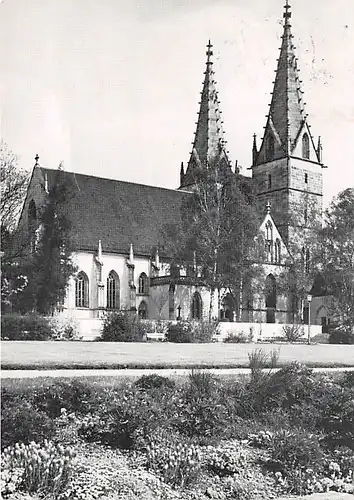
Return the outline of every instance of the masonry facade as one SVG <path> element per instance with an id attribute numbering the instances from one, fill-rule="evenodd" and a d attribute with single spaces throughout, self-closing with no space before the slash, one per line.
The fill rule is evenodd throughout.
<path id="1" fill-rule="evenodd" d="M 226 176 L 239 174 L 229 161 L 222 124 L 220 105 L 214 79 L 211 42 L 207 46 L 207 59 L 198 118 L 192 151 L 186 167 L 181 163 L 180 184 L 177 191 L 65 172 L 66 181 L 71 185 L 73 195 L 68 202 L 67 210 L 71 217 L 73 238 L 76 250 L 74 258 L 79 272 L 70 279 L 66 300 L 59 306 L 62 313 L 78 318 L 100 317 L 107 310 L 127 309 L 136 312 L 142 318 L 165 319 L 207 319 L 212 307 L 211 316 L 218 319 L 232 321 L 235 317 L 235 311 L 227 291 L 223 292 L 221 301 L 210 304 L 210 291 L 203 285 L 202 270 L 195 266 L 190 274 L 190 264 L 177 270 L 173 269 L 168 255 L 160 255 L 161 241 L 163 227 L 180 219 L 183 200 L 194 190 L 201 175 L 209 168 L 216 168 L 221 183 Z M 313 214 L 320 218 L 322 211 L 322 147 L 320 139 L 315 143 L 305 111 L 290 23 L 291 13 L 287 2 L 284 14 L 284 30 L 270 107 L 263 137 L 258 150 L 256 134 L 253 139 L 251 177 L 241 176 L 244 188 L 255 193 L 257 207 L 263 218 L 260 228 L 269 250 L 264 265 L 266 284 L 246 303 L 242 304 L 241 321 L 258 322 L 290 322 L 289 299 L 277 292 L 277 276 L 283 272 L 284 263 L 289 257 L 289 241 L 294 233 L 301 234 L 309 229 Z M 50 187 L 56 182 L 56 171 L 41 167 L 37 157 L 19 225 L 22 231 L 32 232 L 35 240 L 36 219 Z"/>

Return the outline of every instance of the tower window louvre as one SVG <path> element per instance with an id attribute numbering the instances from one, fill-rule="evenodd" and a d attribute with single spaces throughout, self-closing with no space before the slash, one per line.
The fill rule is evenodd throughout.
<path id="1" fill-rule="evenodd" d="M 272 178 L 271 174 L 268 174 L 268 189 L 269 191 L 272 187 Z"/>
<path id="2" fill-rule="evenodd" d="M 302 157 L 305 159 L 309 159 L 310 157 L 310 148 L 309 137 L 307 133 L 305 133 L 302 138 Z"/>

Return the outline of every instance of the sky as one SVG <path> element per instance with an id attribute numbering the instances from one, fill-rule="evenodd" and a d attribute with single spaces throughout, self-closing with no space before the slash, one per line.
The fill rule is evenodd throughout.
<path id="1" fill-rule="evenodd" d="M 178 187 L 181 160 L 186 164 L 191 150 L 206 59 L 205 46 L 210 38 L 214 46 L 214 71 L 223 114 L 225 136 L 231 162 L 237 161 L 246 175 L 250 175 L 252 136 L 256 132 L 259 144 L 266 120 L 282 32 L 283 0 L 0 0 L 0 136 L 20 158 L 20 167 L 30 169 L 38 152 L 41 165 L 56 168 L 62 161 L 65 170 L 174 189 Z M 309 121 L 315 141 L 322 136 L 323 160 L 329 169 L 323 170 L 325 205 L 341 190 L 354 186 L 354 162 L 352 156 L 354 136 L 354 2 L 350 0 L 292 0 L 292 27 Z"/>

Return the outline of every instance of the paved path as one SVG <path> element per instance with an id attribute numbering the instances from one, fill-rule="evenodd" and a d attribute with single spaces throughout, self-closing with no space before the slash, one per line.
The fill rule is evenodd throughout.
<path id="1" fill-rule="evenodd" d="M 59 369 L 55 370 L 1 370 L 1 379 L 32 378 L 45 377 L 93 377 L 103 377 L 107 376 L 111 377 L 134 378 L 140 377 L 143 375 L 158 374 L 166 377 L 187 375 L 192 371 L 189 369 Z M 219 376 L 225 376 L 246 375 L 250 374 L 250 368 L 222 368 L 218 369 L 204 369 Z M 317 367 L 312 369 L 315 372 L 337 372 L 354 371 L 354 367 L 325 368 Z M 274 369 L 276 372 L 278 369 Z"/>

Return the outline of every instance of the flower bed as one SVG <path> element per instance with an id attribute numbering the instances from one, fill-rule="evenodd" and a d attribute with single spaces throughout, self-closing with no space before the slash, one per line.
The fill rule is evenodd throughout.
<path id="1" fill-rule="evenodd" d="M 134 383 L 127 383 L 108 388 L 88 382 L 67 381 L 28 389 L 8 385 L 2 388 L 2 426 L 6 440 L 2 463 L 2 498 L 24 498 L 28 495 L 64 500 L 129 499 L 202 500 L 208 498 L 254 500 L 275 498 L 287 494 L 300 495 L 321 492 L 353 493 L 354 445 L 354 383 L 350 374 L 335 378 L 314 375 L 309 369 L 297 363 L 274 373 L 254 370 L 250 380 L 224 381 L 209 373 L 193 371 L 186 382 L 177 384 L 161 377 L 145 377 Z M 37 428 L 27 426 L 28 421 L 22 417 L 27 411 Z M 21 408 L 21 419 L 16 418 Z M 54 425 L 48 427 L 48 418 Z"/>

